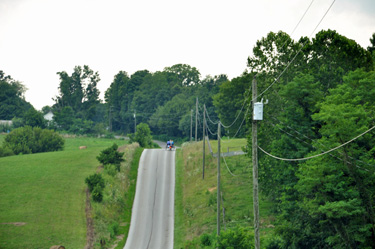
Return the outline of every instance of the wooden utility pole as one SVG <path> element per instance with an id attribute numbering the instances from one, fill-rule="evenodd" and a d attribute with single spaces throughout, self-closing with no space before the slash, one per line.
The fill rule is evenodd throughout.
<path id="1" fill-rule="evenodd" d="M 204 104 L 203 117 L 203 133 L 202 131 L 203 137 L 203 157 L 202 174 L 202 179 L 204 179 L 205 163 L 205 131 L 206 127 L 205 124 L 206 126 L 205 114 L 206 108 L 205 110 L 205 106 Z"/>
<path id="2" fill-rule="evenodd" d="M 253 175 L 253 198 L 254 220 L 254 233 L 255 245 L 255 249 L 260 249 L 260 244 L 259 221 L 259 208 L 258 185 L 258 167 L 257 138 L 257 122 L 254 118 L 254 114 L 253 113 L 252 130 L 252 153 Z M 252 83 L 252 99 L 253 109 L 254 107 L 254 103 L 256 102 L 257 94 L 257 82 L 255 76 Z"/>
<path id="3" fill-rule="evenodd" d="M 110 106 L 109 109 L 109 116 L 108 114 L 109 118 L 109 131 L 112 132 L 112 112 L 111 114 L 112 110 L 112 106 Z"/>
<path id="4" fill-rule="evenodd" d="M 195 126 L 195 142 L 197 142 L 197 138 L 198 126 L 198 119 L 197 121 L 198 115 L 198 97 L 196 97 L 196 112 L 195 123 L 196 121 Z"/>
<path id="5" fill-rule="evenodd" d="M 220 140 L 221 124 L 219 120 L 218 127 L 217 135 L 218 141 L 218 150 L 217 173 L 217 235 L 220 236 L 220 197 L 220 158 L 221 155 L 220 154 L 221 149 L 220 146 Z"/>
<path id="6" fill-rule="evenodd" d="M 193 109 L 191 109 L 191 120 L 190 133 L 190 143 L 192 140 L 192 123 Z"/>
<path id="7" fill-rule="evenodd" d="M 136 110 L 134 110 L 134 133 L 136 133 Z"/>

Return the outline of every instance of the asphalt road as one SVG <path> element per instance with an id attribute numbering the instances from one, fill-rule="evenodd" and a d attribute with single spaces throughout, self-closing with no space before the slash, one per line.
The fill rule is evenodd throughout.
<path id="1" fill-rule="evenodd" d="M 128 238 L 124 249 L 173 249 L 174 224 L 174 198 L 175 176 L 175 151 L 167 151 L 164 149 L 145 149 L 140 159 L 135 197 L 133 205 L 130 228 Z"/>

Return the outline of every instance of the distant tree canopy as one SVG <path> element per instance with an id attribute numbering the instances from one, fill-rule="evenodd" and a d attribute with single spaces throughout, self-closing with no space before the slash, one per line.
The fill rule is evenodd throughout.
<path id="1" fill-rule="evenodd" d="M 26 90 L 25 86 L 18 81 L 14 80 L 9 75 L 7 76 L 4 72 L 0 70 L 0 120 L 10 120 L 16 117 L 18 118 L 22 118 L 25 112 L 31 108 L 33 106 L 24 99 L 24 94 Z"/>
<path id="2" fill-rule="evenodd" d="M 135 125 L 142 123 L 148 124 L 154 134 L 164 134 L 170 136 L 183 136 L 186 132 L 186 126 L 180 126 L 182 120 L 186 120 L 186 116 L 189 115 L 191 110 L 195 104 L 195 100 L 197 96 L 205 102 L 212 116 L 217 117 L 212 108 L 212 96 L 218 92 L 218 85 L 227 80 L 227 76 L 223 75 L 213 77 L 209 76 L 200 81 L 200 72 L 194 67 L 183 64 L 178 64 L 170 67 L 166 67 L 163 71 L 152 73 L 146 70 L 138 71 L 130 76 L 125 71 L 120 71 L 114 78 L 112 83 L 105 93 L 105 100 L 107 104 L 108 120 L 110 125 L 110 129 L 126 134 L 134 132 Z"/>
<path id="3" fill-rule="evenodd" d="M 52 108 L 54 115 L 54 120 L 56 124 L 56 128 L 80 134 L 85 133 L 92 133 L 95 129 L 95 125 L 94 121 L 98 123 L 105 121 L 104 117 L 99 117 L 98 113 L 103 115 L 99 97 L 100 92 L 97 88 L 97 84 L 100 80 L 98 72 L 95 72 L 86 65 L 82 66 L 84 67 L 78 66 L 75 67 L 71 75 L 64 71 L 56 73 L 60 76 L 59 95 L 54 98 L 55 102 Z"/>

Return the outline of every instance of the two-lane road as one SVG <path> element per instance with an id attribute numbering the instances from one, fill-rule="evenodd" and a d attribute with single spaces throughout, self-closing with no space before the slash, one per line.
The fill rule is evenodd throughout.
<path id="1" fill-rule="evenodd" d="M 167 151 L 163 149 L 146 149 L 141 156 L 138 171 L 135 199 L 134 200 L 130 228 L 128 238 L 124 249 L 166 249 L 173 248 L 174 224 L 174 199 L 175 177 L 175 151 Z"/>

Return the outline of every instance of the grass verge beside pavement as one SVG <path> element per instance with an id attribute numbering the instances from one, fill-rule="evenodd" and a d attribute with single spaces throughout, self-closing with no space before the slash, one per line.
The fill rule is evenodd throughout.
<path id="1" fill-rule="evenodd" d="M 144 149 L 145 148 L 139 147 L 138 147 L 134 153 L 129 172 L 128 176 L 129 180 L 129 185 L 125 194 L 125 201 L 124 218 L 124 222 L 125 226 L 122 227 L 120 233 L 124 235 L 124 238 L 120 241 L 116 247 L 116 249 L 121 249 L 125 246 L 129 231 L 130 228 L 131 214 L 133 204 L 135 195 L 137 181 L 138 169 L 139 161 L 141 156 Z"/>

